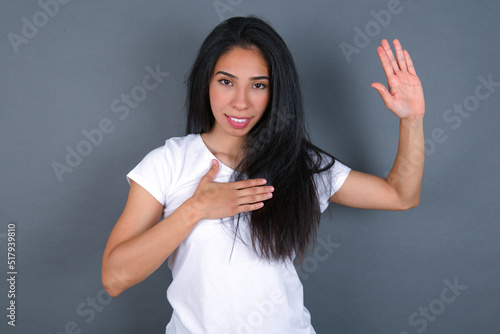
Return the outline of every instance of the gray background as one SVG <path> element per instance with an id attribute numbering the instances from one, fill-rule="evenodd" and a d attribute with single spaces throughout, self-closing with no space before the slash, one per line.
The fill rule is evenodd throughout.
<path id="1" fill-rule="evenodd" d="M 305 300 L 317 333 L 500 333 L 499 242 L 499 157 L 500 87 L 479 88 L 480 94 L 490 94 L 474 106 L 478 76 L 500 82 L 498 59 L 500 48 L 500 1 L 444 1 L 402 0 L 387 24 L 379 25 L 370 11 L 379 12 L 395 1 L 251 1 L 247 0 L 195 1 L 72 1 L 45 15 L 38 1 L 2 1 L 0 15 L 0 134 L 1 146 L 0 277 L 7 277 L 6 225 L 13 221 L 17 226 L 17 327 L 7 326 L 7 280 L 0 279 L 1 333 L 162 333 L 172 313 L 164 294 L 172 276 L 165 265 L 145 281 L 111 300 L 103 291 L 100 280 L 101 257 L 107 238 L 125 203 L 128 187 L 125 176 L 150 150 L 162 145 L 165 139 L 184 134 L 184 81 L 200 45 L 211 29 L 223 19 L 236 15 L 259 14 L 267 18 L 282 36 L 293 53 L 303 85 L 308 124 L 313 142 L 358 170 L 382 176 L 390 169 L 397 149 L 398 119 L 384 106 L 377 92 L 369 86 L 372 81 L 386 82 L 375 50 L 381 38 L 399 38 L 409 51 L 424 86 L 427 107 L 425 120 L 426 162 L 420 207 L 404 212 L 387 212 L 333 207 L 323 217 L 319 238 L 331 246 L 307 257 L 306 266 L 300 271 L 305 291 Z M 85 149 L 83 130 L 92 131 L 108 118 L 111 129 L 71 171 L 57 179 L 52 163 L 66 164 L 67 147 Z M 139 93 L 148 66 L 169 73 L 128 115 L 112 112 L 111 104 L 123 94 Z M 348 58 L 341 52 L 341 42 L 355 46 L 356 27 L 373 35 Z M 14 46 L 8 36 L 23 38 L 23 25 L 37 21 L 37 33 L 25 27 L 26 42 Z M 461 114 L 447 110 L 465 103 L 473 111 Z M 447 283 L 460 285 L 458 291 L 446 290 Z"/>

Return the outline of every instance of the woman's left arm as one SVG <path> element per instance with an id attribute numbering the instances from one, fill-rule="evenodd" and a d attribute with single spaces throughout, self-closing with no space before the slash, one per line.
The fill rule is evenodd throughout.
<path id="1" fill-rule="evenodd" d="M 379 92 L 387 108 L 400 118 L 398 151 L 392 168 L 386 179 L 352 170 L 343 185 L 330 199 L 334 203 L 357 208 L 392 210 L 406 210 L 417 206 L 419 202 L 425 155 L 423 128 L 423 118 L 425 111 L 425 105 L 422 85 L 416 73 L 409 54 L 406 50 L 403 50 L 398 40 L 393 41 L 396 54 L 396 59 L 388 42 L 385 38 L 377 49 L 387 80 L 389 89 L 380 83 L 374 83 L 370 85 Z"/>

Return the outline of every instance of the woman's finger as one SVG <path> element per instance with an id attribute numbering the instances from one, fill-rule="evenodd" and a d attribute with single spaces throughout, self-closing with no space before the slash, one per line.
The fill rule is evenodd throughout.
<path id="1" fill-rule="evenodd" d="M 386 105 L 388 108 L 391 102 L 392 96 L 385 86 L 380 83 L 376 82 L 371 84 L 371 87 L 375 88 L 378 92 Z"/>
<path id="2" fill-rule="evenodd" d="M 243 205 L 238 206 L 236 210 L 236 214 L 241 213 L 253 211 L 257 210 L 263 207 L 265 203 L 261 202 L 257 202 L 259 203 L 255 203 Z"/>
<path id="3" fill-rule="evenodd" d="M 408 70 L 409 73 L 415 75 L 416 75 L 416 72 L 410 56 L 407 50 L 403 50 L 404 55 Z"/>
<path id="4" fill-rule="evenodd" d="M 262 202 L 270 199 L 273 197 L 272 193 L 263 193 L 265 194 L 261 194 L 246 196 L 238 198 L 237 203 L 239 206 L 254 203 Z"/>
<path id="5" fill-rule="evenodd" d="M 394 47 L 396 53 L 397 61 L 399 68 L 402 71 L 407 71 L 407 66 L 403 50 L 400 43 L 398 39 L 394 39 L 393 41 Z"/>
<path id="6" fill-rule="evenodd" d="M 385 51 L 383 47 L 379 46 L 378 48 L 377 46 L 377 52 L 379 56 L 383 69 L 388 81 L 390 80 L 390 77 L 395 75 L 394 70 L 392 64 Z"/>
<path id="7" fill-rule="evenodd" d="M 239 197 L 249 196 L 263 194 L 267 193 L 271 193 L 274 191 L 274 187 L 270 186 L 257 186 L 255 187 L 245 188 L 236 190 Z"/>
<path id="8" fill-rule="evenodd" d="M 200 181 L 201 183 L 206 182 L 212 182 L 215 178 L 217 174 L 219 169 L 219 165 L 218 160 L 214 159 L 212 159 L 210 168 L 209 169 L 207 173 L 202 177 Z"/>
<path id="9" fill-rule="evenodd" d="M 400 71 L 400 69 L 397 63 L 390 46 L 388 41 L 385 39 L 384 38 L 381 42 L 383 48 L 387 57 L 387 58 L 392 66 L 392 73 L 394 74 L 399 71 Z"/>
<path id="10" fill-rule="evenodd" d="M 230 183 L 234 189 L 242 189 L 254 187 L 259 186 L 261 186 L 267 183 L 266 179 L 261 178 L 257 178 L 259 179 L 250 179 L 239 181 L 234 182 L 230 182 Z"/>

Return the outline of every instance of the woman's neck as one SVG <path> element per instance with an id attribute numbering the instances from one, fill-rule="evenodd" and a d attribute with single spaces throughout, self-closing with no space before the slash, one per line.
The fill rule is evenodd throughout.
<path id="1" fill-rule="evenodd" d="M 210 132 L 201 134 L 201 137 L 207 147 L 216 158 L 224 164 L 234 169 L 238 165 L 241 152 L 241 148 L 244 142 L 244 137 L 225 136 L 222 138 L 213 132 Z"/>

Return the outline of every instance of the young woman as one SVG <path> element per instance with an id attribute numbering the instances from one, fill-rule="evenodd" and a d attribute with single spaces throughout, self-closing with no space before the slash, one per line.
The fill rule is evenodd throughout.
<path id="1" fill-rule="evenodd" d="M 385 179 L 352 170 L 311 143 L 305 130 L 300 88 L 293 60 L 283 40 L 268 24 L 255 17 L 234 17 L 218 25 L 204 41 L 189 76 L 187 103 L 187 136 L 168 139 L 165 145 L 150 152 L 128 175 L 130 190 L 126 205 L 110 236 L 103 256 L 102 281 L 110 295 L 115 296 L 145 279 L 167 260 L 174 278 L 166 293 L 173 310 L 172 317 L 166 328 L 167 333 L 314 333 L 309 312 L 303 305 L 302 285 L 293 264 L 294 259 L 302 260 L 310 243 L 314 243 L 320 216 L 330 202 L 358 208 L 404 210 L 418 206 L 424 162 L 424 143 L 422 123 L 425 108 L 422 88 L 408 52 L 394 39 L 395 57 L 386 39 L 377 49 L 390 89 L 379 83 L 373 83 L 388 108 L 400 118 L 399 148 L 393 168 Z"/>

